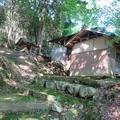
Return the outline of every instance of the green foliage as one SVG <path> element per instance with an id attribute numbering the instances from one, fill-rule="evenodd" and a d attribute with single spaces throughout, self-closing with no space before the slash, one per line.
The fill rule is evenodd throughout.
<path id="1" fill-rule="evenodd" d="M 119 44 L 120 42 L 120 37 L 116 37 L 113 39 L 114 43 Z"/>
<path id="2" fill-rule="evenodd" d="M 0 26 L 2 26 L 5 20 L 5 14 L 4 9 L 1 5 L 0 8 Z"/>
<path id="3" fill-rule="evenodd" d="M 120 43 L 120 37 L 118 36 L 115 37 L 111 40 L 106 43 L 110 46 L 111 46 L 115 45 L 116 43 L 116 45 Z"/>
<path id="4" fill-rule="evenodd" d="M 38 35 L 41 25 L 43 21 L 42 20 L 44 17 L 45 28 L 45 32 L 44 30 L 45 36 L 41 34 L 41 40 L 43 36 L 44 43 L 43 41 L 43 47 L 42 52 L 47 54 L 50 49 L 49 50 L 49 45 L 45 42 L 56 37 L 67 35 L 80 30 L 83 25 L 89 26 L 91 27 L 98 26 L 102 26 L 100 25 L 107 27 L 111 25 L 115 26 L 116 27 L 116 31 L 115 31 L 119 36 L 120 34 L 120 26 L 119 5 L 116 4 L 120 3 L 116 0 L 113 0 L 113 3 L 109 4 L 111 5 L 107 7 L 99 7 L 96 1 L 97 0 L 89 0 L 91 1 L 85 0 L 78 0 L 55 0 L 49 0 L 45 1 L 37 0 L 13 0 L 15 1 L 6 0 L 5 3 L 6 3 L 4 7 L 5 7 L 6 14 L 5 14 L 4 16 L 4 11 L 2 7 L 2 12 L 0 12 L 0 24 L 2 24 L 5 20 L 5 16 L 6 15 L 6 18 L 9 18 L 9 20 L 6 19 L 7 26 L 12 28 L 13 29 L 16 24 L 16 29 L 21 29 L 16 32 L 22 30 L 27 37 L 35 43 L 38 43 Z M 11 24 L 15 23 L 15 25 Z M 15 31 L 17 30 L 12 30 Z"/>
<path id="5" fill-rule="evenodd" d="M 0 33 L 0 44 L 5 44 L 3 43 L 7 42 L 7 38 L 5 34 L 1 32 Z"/>
<path id="6" fill-rule="evenodd" d="M 50 52 L 51 54 L 52 45 L 51 47 L 47 41 L 44 41 L 43 44 L 41 52 L 45 55 L 50 57 Z"/>

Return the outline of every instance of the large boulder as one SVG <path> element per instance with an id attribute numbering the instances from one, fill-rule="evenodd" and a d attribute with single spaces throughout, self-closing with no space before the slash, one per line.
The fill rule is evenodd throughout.
<path id="1" fill-rule="evenodd" d="M 72 95 L 74 95 L 74 86 L 72 84 L 68 84 L 67 88 L 67 92 Z"/>
<path id="2" fill-rule="evenodd" d="M 53 102 L 52 107 L 52 111 L 60 113 L 64 110 L 63 109 L 61 105 L 58 101 L 54 101 L 56 102 Z"/>
<path id="3" fill-rule="evenodd" d="M 56 89 L 59 90 L 61 89 L 61 85 L 60 82 L 56 81 L 55 85 L 56 83 Z"/>
<path id="4" fill-rule="evenodd" d="M 80 88 L 82 85 L 79 85 L 77 84 L 73 86 L 74 88 L 74 96 L 79 96 L 79 92 Z"/>
<path id="5" fill-rule="evenodd" d="M 94 96 L 96 94 L 97 90 L 94 88 L 85 86 L 81 86 L 79 92 L 79 96 L 84 98 L 88 98 Z"/>
<path id="6" fill-rule="evenodd" d="M 56 89 L 58 90 L 65 91 L 66 87 L 68 83 L 61 81 L 56 81 Z"/>
<path id="7" fill-rule="evenodd" d="M 55 82 L 53 81 L 48 81 L 50 80 L 46 81 L 45 81 L 44 85 L 46 88 L 55 89 Z"/>
<path id="8" fill-rule="evenodd" d="M 61 87 L 61 90 L 64 91 L 68 90 L 67 89 L 67 86 L 69 86 L 69 83 L 65 82 L 64 81 Z"/>

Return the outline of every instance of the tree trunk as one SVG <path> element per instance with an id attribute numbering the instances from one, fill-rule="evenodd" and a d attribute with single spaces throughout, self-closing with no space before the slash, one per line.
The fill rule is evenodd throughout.
<path id="1" fill-rule="evenodd" d="M 8 43 L 7 42 L 8 46 L 8 47 L 12 48 L 16 48 L 15 47 L 16 40 L 20 39 L 18 38 L 22 36 L 23 37 L 25 36 L 22 29 L 19 27 L 19 18 L 18 20 L 19 13 L 17 13 L 17 10 L 19 9 L 16 8 L 17 4 L 15 0 L 7 0 L 5 7 L 6 19 L 4 28 L 7 35 Z"/>
<path id="2" fill-rule="evenodd" d="M 45 38 L 45 22 L 43 18 L 42 18 L 39 26 L 37 38 L 37 44 L 39 47 L 39 49 L 37 49 L 37 54 L 40 54 L 42 48 L 43 42 L 43 41 Z"/>
<path id="3" fill-rule="evenodd" d="M 15 44 L 15 42 L 13 38 L 13 34 L 12 36 L 13 32 L 12 34 L 13 30 L 13 27 L 10 25 L 9 29 L 7 35 L 8 33 L 8 47 L 13 48 L 14 48 Z"/>

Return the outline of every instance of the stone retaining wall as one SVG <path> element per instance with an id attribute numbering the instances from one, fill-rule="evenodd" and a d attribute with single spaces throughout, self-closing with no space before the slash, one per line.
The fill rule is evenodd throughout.
<path id="1" fill-rule="evenodd" d="M 76 84 L 72 83 L 74 84 L 68 82 L 58 81 L 54 81 L 56 80 L 52 81 L 43 79 L 42 81 L 41 79 L 41 83 L 40 83 L 43 87 L 52 89 L 56 90 L 63 91 L 66 93 L 69 93 L 71 95 L 84 98 L 88 98 L 92 97 L 97 93 L 98 89 L 96 88 L 91 87 L 84 85 Z"/>

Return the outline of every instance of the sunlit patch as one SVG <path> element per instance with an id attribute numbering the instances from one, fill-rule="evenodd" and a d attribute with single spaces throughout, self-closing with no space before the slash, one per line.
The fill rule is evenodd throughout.
<path id="1" fill-rule="evenodd" d="M 52 95 L 48 95 L 47 98 L 48 101 L 53 102 L 54 102 L 56 98 L 54 98 L 56 97 Z"/>
<path id="2" fill-rule="evenodd" d="M 25 59 L 25 57 L 23 56 L 18 57 L 21 59 Z"/>
<path id="3" fill-rule="evenodd" d="M 83 46 L 84 50 L 86 50 L 90 47 L 89 46 L 88 44 L 82 43 L 82 48 Z"/>
<path id="4" fill-rule="evenodd" d="M 31 79 L 35 78 L 36 75 L 34 74 L 23 72 L 21 74 L 22 77 L 27 77 Z"/>
<path id="5" fill-rule="evenodd" d="M 40 94 L 47 95 L 47 93 L 45 92 L 39 92 L 42 93 Z"/>
<path id="6" fill-rule="evenodd" d="M 14 80 L 4 79 L 5 82 L 10 85 L 16 85 L 16 82 Z"/>
<path id="7" fill-rule="evenodd" d="M 9 85 L 13 86 L 16 86 L 17 84 L 15 80 L 8 80 L 6 81 Z"/>
<path id="8" fill-rule="evenodd" d="M 28 70 L 29 68 L 29 66 L 23 65 L 18 65 L 19 67 L 25 70 Z"/>
<path id="9" fill-rule="evenodd" d="M 97 50 L 96 46 L 95 48 L 94 46 L 93 50 Z"/>
<path id="10" fill-rule="evenodd" d="M 79 72 L 75 72 L 76 77 L 78 74 L 79 76 Z"/>
<path id="11" fill-rule="evenodd" d="M 94 7 L 92 3 L 88 3 L 86 6 L 87 9 L 92 9 Z"/>
<path id="12" fill-rule="evenodd" d="M 26 59 L 25 62 L 32 66 L 33 64 L 34 66 L 34 64 L 30 62 L 29 63 Z"/>
<path id="13" fill-rule="evenodd" d="M 0 49 L 0 53 L 5 53 L 5 51 L 1 50 Z"/>
<path id="14" fill-rule="evenodd" d="M 98 58 L 97 57 L 97 55 L 94 55 L 94 59 Z"/>
<path id="15" fill-rule="evenodd" d="M 96 69 L 94 68 L 96 67 L 92 67 L 92 70 Z"/>
<path id="16" fill-rule="evenodd" d="M 0 66 L 0 70 L 3 70 L 2 66 L 1 68 Z"/>
<path id="17" fill-rule="evenodd" d="M 75 109 L 73 108 L 69 110 L 76 116 L 78 115 L 78 111 Z"/>
<path id="18" fill-rule="evenodd" d="M 70 76 L 72 76 L 74 74 L 72 70 L 70 70 Z"/>
<path id="19" fill-rule="evenodd" d="M 99 20 L 98 21 L 99 26 L 102 22 L 103 24 L 106 19 L 106 16 L 101 16 Z"/>
<path id="20" fill-rule="evenodd" d="M 72 54 L 74 53 L 78 53 L 80 48 L 76 48 L 78 49 L 73 49 Z"/>
<path id="21" fill-rule="evenodd" d="M 107 52 L 105 51 L 104 50 L 101 54 L 101 56 L 106 55 Z"/>
<path id="22" fill-rule="evenodd" d="M 4 115 L 1 111 L 0 113 L 0 118 L 1 120 L 4 116 Z"/>
<path id="23" fill-rule="evenodd" d="M 113 25 L 109 26 L 108 26 L 106 30 L 109 32 L 115 32 L 116 30 L 115 26 L 111 26 Z"/>
<path id="24" fill-rule="evenodd" d="M 5 54 L 9 55 L 12 53 L 8 52 Z"/>
<path id="25" fill-rule="evenodd" d="M 16 100 L 10 97 L 6 97 L 8 98 L 4 98 L 4 100 L 13 100 L 11 101 Z"/>
<path id="26" fill-rule="evenodd" d="M 26 118 L 26 120 L 37 120 L 39 119 L 33 118 Z"/>
<path id="27" fill-rule="evenodd" d="M 21 67 L 19 68 L 22 69 L 23 72 L 21 73 L 27 72 L 26 75 L 28 72 L 32 72 L 31 68 L 29 67 L 31 66 L 23 65 L 22 64 L 17 66 Z"/>
<path id="28" fill-rule="evenodd" d="M 39 73 L 39 76 L 43 76 L 43 73 Z"/>
<path id="29" fill-rule="evenodd" d="M 72 33 L 74 33 L 78 32 L 81 28 L 82 24 L 78 24 L 72 28 Z"/>
<path id="30" fill-rule="evenodd" d="M 27 96 L 23 93 L 20 93 L 17 95 L 22 96 Z"/>
<path id="31" fill-rule="evenodd" d="M 106 6 L 110 6 L 110 4 L 111 4 L 115 1 L 113 0 L 96 0 L 96 3 L 97 7 L 101 7 L 101 8 Z"/>

